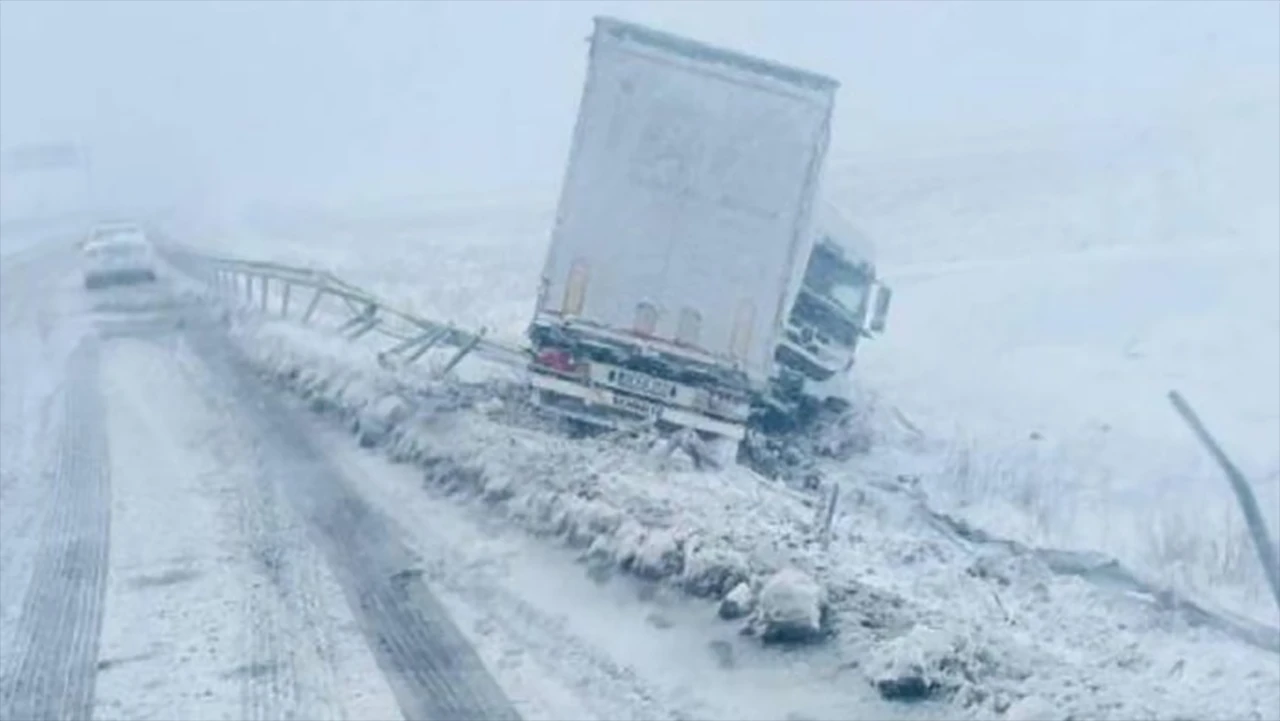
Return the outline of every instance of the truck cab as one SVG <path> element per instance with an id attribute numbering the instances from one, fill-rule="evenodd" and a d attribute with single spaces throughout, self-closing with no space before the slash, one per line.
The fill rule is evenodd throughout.
<path id="1" fill-rule="evenodd" d="M 873 244 L 826 202 L 815 216 L 814 242 L 799 289 L 788 313 L 784 332 L 775 351 L 775 369 L 768 392 L 758 397 L 752 424 L 768 432 L 783 432 L 802 428 L 815 419 L 823 409 L 840 413 L 849 406 L 847 383 L 860 340 L 883 332 L 892 291 L 877 279 Z"/>
<path id="2" fill-rule="evenodd" d="M 873 246 L 867 238 L 827 203 L 817 217 L 815 243 L 807 263 L 801 287 L 789 313 L 785 333 L 778 347 L 775 358 L 780 368 L 802 376 L 807 385 L 817 387 L 852 368 L 859 340 L 871 337 L 884 329 L 891 291 L 876 278 Z M 810 389 L 806 395 L 818 396 L 823 394 Z"/>

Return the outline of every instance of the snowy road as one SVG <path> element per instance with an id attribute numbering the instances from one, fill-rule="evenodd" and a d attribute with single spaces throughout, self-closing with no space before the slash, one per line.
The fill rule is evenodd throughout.
<path id="1" fill-rule="evenodd" d="M 4 469 L 3 657 L 0 718 L 517 718 L 517 713 L 412 567 L 410 554 L 280 409 L 266 402 L 228 366 L 215 341 L 166 301 L 163 289 L 120 289 L 92 297 L 80 291 L 70 265 L 57 255 L 5 266 Z"/>
<path id="2" fill-rule="evenodd" d="M 167 284 L 87 293 L 80 285 L 73 254 L 58 248 L 5 260 L 3 283 L 3 370 L 0 507 L 0 719 L 93 718 L 539 719 L 834 718 L 853 713 L 903 719 L 937 714 L 926 706 L 903 714 L 862 684 L 833 685 L 823 669 L 840 665 L 834 651 L 780 657 L 712 619 L 712 609 L 651 585 L 589 578 L 569 551 L 532 544 L 523 534 L 423 489 L 421 472 L 369 453 L 261 380 L 204 313 L 185 305 Z"/>

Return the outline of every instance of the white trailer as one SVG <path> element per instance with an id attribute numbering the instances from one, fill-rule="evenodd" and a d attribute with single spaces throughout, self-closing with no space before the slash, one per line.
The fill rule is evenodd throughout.
<path id="1" fill-rule="evenodd" d="M 610 426 L 635 421 L 690 428 L 724 438 L 741 439 L 755 397 L 769 391 L 776 355 L 812 249 L 811 215 L 828 143 L 830 119 L 838 83 L 829 78 L 610 18 L 595 19 L 587 77 L 530 336 L 534 353 L 531 378 L 541 403 L 586 421 Z"/>

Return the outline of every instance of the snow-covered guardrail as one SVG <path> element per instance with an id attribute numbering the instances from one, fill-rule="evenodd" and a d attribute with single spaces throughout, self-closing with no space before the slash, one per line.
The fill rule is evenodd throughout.
<path id="1" fill-rule="evenodd" d="M 352 340 L 368 336 L 382 336 L 389 344 L 378 353 L 378 361 L 385 366 L 412 364 L 433 348 L 454 348 L 455 352 L 439 373 L 447 373 L 470 354 L 515 367 L 523 366 L 527 358 L 527 350 L 486 338 L 486 328 L 472 331 L 404 311 L 385 300 L 326 271 L 278 263 L 217 256 L 177 245 L 163 244 L 158 251 L 168 264 L 222 298 L 262 312 L 288 318 L 294 315 L 304 324 L 312 322 L 326 299 L 332 300 L 328 307 L 337 309 L 338 331 Z"/>

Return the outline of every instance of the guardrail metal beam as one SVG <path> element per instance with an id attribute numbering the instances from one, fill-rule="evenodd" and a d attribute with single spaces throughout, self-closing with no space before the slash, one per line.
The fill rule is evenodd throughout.
<path id="1" fill-rule="evenodd" d="M 238 300 L 251 308 L 255 305 L 268 312 L 271 278 L 280 284 L 280 315 L 287 318 L 290 308 L 293 285 L 310 288 L 314 291 L 301 317 L 303 324 L 312 322 L 325 295 L 338 296 L 349 308 L 352 315 L 337 329 L 353 341 L 374 332 L 397 341 L 392 349 L 379 354 L 379 360 L 400 356 L 406 364 L 415 362 L 434 347 L 449 346 L 458 348 L 440 373 L 448 373 L 472 353 L 515 367 L 521 367 L 528 359 L 528 350 L 486 339 L 487 329 L 471 333 L 395 308 L 383 299 L 328 272 L 271 262 L 245 260 L 207 254 L 178 246 L 166 245 L 160 249 L 174 266 L 196 279 L 202 279 L 216 292 L 232 300 Z M 258 298 L 254 297 L 254 277 L 260 285 Z"/>

